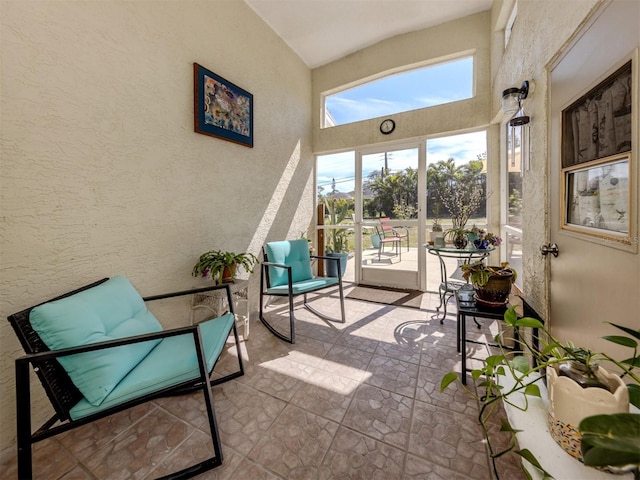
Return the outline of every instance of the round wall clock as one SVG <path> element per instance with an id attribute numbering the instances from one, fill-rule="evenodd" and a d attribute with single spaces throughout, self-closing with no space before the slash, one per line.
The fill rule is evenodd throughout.
<path id="1" fill-rule="evenodd" d="M 394 120 L 390 119 L 386 119 L 380 123 L 380 132 L 385 135 L 389 134 L 393 132 L 395 128 L 395 124 Z"/>

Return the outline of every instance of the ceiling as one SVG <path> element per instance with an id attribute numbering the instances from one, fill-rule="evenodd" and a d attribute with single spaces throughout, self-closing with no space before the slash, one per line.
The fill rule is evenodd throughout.
<path id="1" fill-rule="evenodd" d="M 244 0 L 301 58 L 311 69 L 321 66 L 388 38 L 401 34 L 422 29 L 487 10 L 491 8 L 492 0 Z"/>

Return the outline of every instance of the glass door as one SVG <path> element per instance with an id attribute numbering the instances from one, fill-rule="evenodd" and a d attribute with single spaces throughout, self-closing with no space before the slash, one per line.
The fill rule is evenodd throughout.
<path id="1" fill-rule="evenodd" d="M 423 215 L 425 198 L 418 193 L 423 190 L 424 174 L 420 175 L 420 158 L 424 158 L 424 147 L 419 144 L 382 149 L 370 150 L 358 152 L 356 165 L 359 200 L 356 204 L 355 220 L 356 230 L 359 235 L 359 246 L 356 257 L 356 261 L 360 268 L 356 275 L 356 283 L 402 288 L 422 289 L 424 284 L 424 274 L 419 265 L 423 265 L 425 256 L 424 245 L 424 225 Z"/>

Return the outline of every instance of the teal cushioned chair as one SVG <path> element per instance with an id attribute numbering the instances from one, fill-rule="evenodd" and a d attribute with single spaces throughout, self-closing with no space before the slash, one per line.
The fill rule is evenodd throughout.
<path id="1" fill-rule="evenodd" d="M 294 296 L 303 295 L 304 299 L 304 306 L 313 313 L 323 319 L 345 323 L 344 296 L 343 292 L 341 267 L 339 258 L 310 255 L 308 242 L 305 238 L 296 240 L 268 242 L 263 248 L 263 261 L 261 266 L 260 305 L 259 319 L 277 337 L 291 343 L 295 343 L 295 319 L 293 306 Z M 264 299 L 268 296 L 275 296 L 288 297 L 289 309 L 289 335 L 281 332 L 268 322 L 264 315 Z M 341 320 L 320 313 L 309 305 L 307 299 L 307 293 L 320 291 L 333 287 L 338 289 L 340 300 Z M 314 277 L 311 265 L 311 258 L 319 259 L 329 262 L 333 261 L 337 263 L 336 267 L 337 277 Z"/>
<path id="2" fill-rule="evenodd" d="M 181 394 L 201 390 L 204 397 L 213 448 L 213 456 L 163 478 L 189 478 L 222 464 L 222 453 L 210 387 L 243 375 L 242 359 L 238 353 L 239 371 L 210 381 L 210 375 L 231 333 L 239 346 L 230 288 L 226 285 L 202 288 L 142 298 L 124 276 L 104 279 L 7 317 L 27 354 L 15 360 L 16 378 L 18 474 L 19 479 L 32 479 L 32 445 L 47 438 L 162 396 Z M 164 330 L 146 306 L 145 302 L 198 293 L 217 289 L 226 289 L 229 313 L 193 326 Z M 30 365 L 36 373 L 54 409 L 55 415 L 32 434 L 31 424 Z"/>

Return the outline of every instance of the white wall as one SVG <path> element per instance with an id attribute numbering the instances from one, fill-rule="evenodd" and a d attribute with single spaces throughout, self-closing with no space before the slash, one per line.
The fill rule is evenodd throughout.
<path id="1" fill-rule="evenodd" d="M 313 160 L 310 147 L 311 121 L 311 72 L 298 58 L 243 2 L 233 0 L 140 2 L 122 1 L 2 1 L 1 36 L 1 113 L 0 318 L 105 276 L 126 274 L 144 296 L 187 288 L 200 282 L 189 275 L 199 253 L 214 248 L 257 253 L 265 239 L 294 238 L 306 231 L 313 212 Z M 254 149 L 193 133 L 193 61 L 200 64 L 254 94 Z M 0 323 L 0 451 L 7 451 L 15 439 L 13 361 L 22 351 L 6 320 Z M 179 308 L 180 318 L 171 318 L 158 311 L 165 326 L 175 326 L 188 320 L 186 303 Z M 40 387 L 35 389 L 38 422 L 45 415 Z"/>

